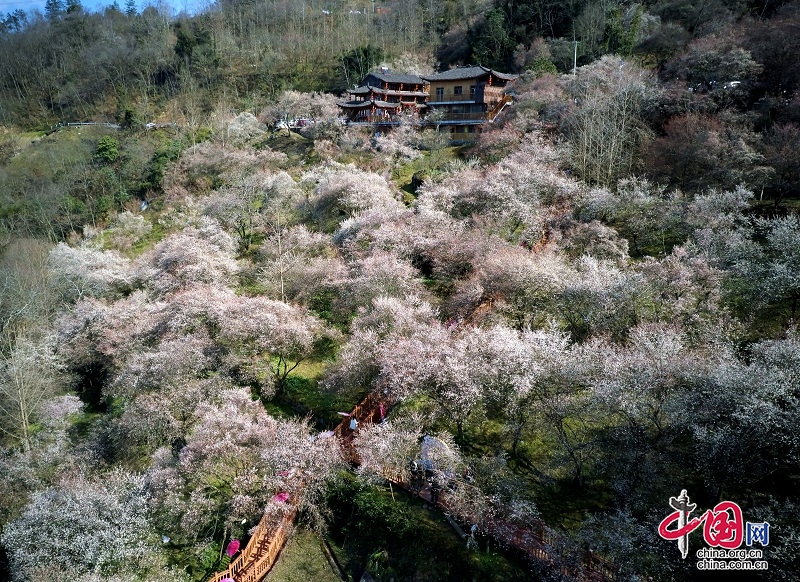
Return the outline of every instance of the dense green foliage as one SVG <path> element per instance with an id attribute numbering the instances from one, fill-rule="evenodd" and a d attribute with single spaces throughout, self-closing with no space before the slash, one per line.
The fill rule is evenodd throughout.
<path id="1" fill-rule="evenodd" d="M 379 579 L 394 579 L 412 580 L 420 577 L 439 582 L 470 579 L 482 582 L 521 581 L 529 579 L 530 573 L 513 559 L 496 552 L 470 552 L 441 515 L 425 506 L 421 500 L 410 498 L 406 492 L 366 486 L 351 477 L 344 475 L 329 490 L 329 503 L 334 513 L 330 535 L 344 557 L 346 573 L 356 578 L 365 563 L 368 572 Z"/>

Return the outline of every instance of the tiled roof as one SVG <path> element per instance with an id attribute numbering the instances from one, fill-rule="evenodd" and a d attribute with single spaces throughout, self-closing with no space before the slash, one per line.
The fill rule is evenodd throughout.
<path id="1" fill-rule="evenodd" d="M 367 94 L 374 89 L 370 86 L 368 85 L 364 85 L 353 89 L 348 90 L 348 93 L 353 94 Z"/>
<path id="2" fill-rule="evenodd" d="M 371 85 L 363 85 L 356 88 L 348 90 L 347 92 L 352 95 L 365 95 L 371 92 L 384 95 L 411 96 L 425 97 L 429 94 L 424 91 L 400 91 L 389 89 L 384 89 L 380 87 L 375 87 Z"/>
<path id="3" fill-rule="evenodd" d="M 393 102 L 389 102 L 378 100 L 373 100 L 376 107 L 383 108 L 398 108 L 402 106 L 402 103 Z"/>
<path id="4" fill-rule="evenodd" d="M 374 106 L 381 108 L 395 109 L 401 107 L 402 103 L 396 103 L 377 100 L 365 100 L 363 101 L 357 101 L 339 102 L 338 105 L 343 108 L 354 109 Z"/>
<path id="5" fill-rule="evenodd" d="M 469 79 L 477 78 L 488 74 L 492 74 L 501 79 L 508 81 L 516 79 L 518 75 L 507 74 L 498 72 L 482 66 L 466 66 L 456 68 L 429 76 L 423 78 L 428 81 L 443 81 Z"/>
<path id="6" fill-rule="evenodd" d="M 367 77 L 372 76 L 384 82 L 391 83 L 414 84 L 424 84 L 425 82 L 421 77 L 414 75 L 373 72 L 367 75 Z"/>
<path id="7" fill-rule="evenodd" d="M 355 109 L 372 106 L 372 101 L 368 100 L 363 101 L 356 101 L 338 102 L 338 106 L 349 109 Z"/>

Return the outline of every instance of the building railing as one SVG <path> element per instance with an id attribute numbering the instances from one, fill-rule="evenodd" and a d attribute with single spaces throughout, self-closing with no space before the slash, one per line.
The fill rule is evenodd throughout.
<path id="1" fill-rule="evenodd" d="M 419 97 L 426 98 L 430 95 L 426 92 L 422 91 L 414 91 L 387 89 L 373 88 L 371 92 L 378 95 L 404 96 L 415 97 Z M 352 93 L 355 94 L 364 94 L 362 93 Z"/>
<path id="2" fill-rule="evenodd" d="M 442 108 L 434 109 L 441 117 L 435 115 L 421 118 L 418 123 L 422 125 L 452 125 L 464 122 L 476 122 L 493 121 L 512 100 L 511 96 L 505 95 L 487 112 L 450 112 Z M 408 121 L 407 117 L 393 114 L 373 113 L 355 116 L 349 123 L 379 124 L 396 125 Z"/>
<path id="3" fill-rule="evenodd" d="M 401 119 L 399 116 L 395 116 L 391 115 L 389 116 L 376 114 L 372 115 L 364 115 L 358 116 L 352 119 L 351 123 L 399 123 Z"/>
<path id="4" fill-rule="evenodd" d="M 460 113 L 456 114 L 450 114 L 434 120 L 424 118 L 415 123 L 424 126 L 453 125 L 464 123 L 479 124 L 485 121 L 489 120 L 486 113 Z M 371 115 L 353 118 L 349 123 L 354 124 L 397 125 L 408 122 L 407 118 L 396 116 Z"/>
<path id="5" fill-rule="evenodd" d="M 487 116 L 485 112 L 477 112 L 461 113 L 447 112 L 440 118 L 434 120 L 428 119 L 426 124 L 433 125 L 439 123 L 466 121 L 483 121 L 487 119 Z"/>
<path id="6" fill-rule="evenodd" d="M 468 94 L 470 93 L 455 94 L 449 93 L 441 95 L 431 94 L 428 103 L 431 104 L 455 102 L 476 101 L 483 102 L 483 93 Z"/>

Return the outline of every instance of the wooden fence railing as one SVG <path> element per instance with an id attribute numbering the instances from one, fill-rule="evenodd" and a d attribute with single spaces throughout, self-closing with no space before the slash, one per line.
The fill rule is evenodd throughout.
<path id="1" fill-rule="evenodd" d="M 489 536 L 505 546 L 513 548 L 534 559 L 551 564 L 556 568 L 560 568 L 563 574 L 582 580 L 594 582 L 610 582 L 616 579 L 616 567 L 605 559 L 591 552 L 581 552 L 578 567 L 566 565 L 569 561 L 562 553 L 567 546 L 566 539 L 547 527 L 543 520 L 535 519 L 523 527 L 498 518 L 483 519 L 479 516 L 463 510 L 449 500 L 453 495 L 453 490 L 443 487 L 435 504 L 428 485 L 416 490 L 402 472 L 396 468 L 383 471 L 383 477 L 397 486 L 421 497 L 447 514 L 451 515 L 463 523 L 483 523 L 483 529 Z M 478 499 L 484 495 L 478 488 L 460 479 L 455 485 L 463 495 L 466 490 L 469 498 Z"/>
<path id="2" fill-rule="evenodd" d="M 293 522 L 297 509 L 293 507 L 277 525 L 270 523 L 266 515 L 261 519 L 245 549 L 229 565 L 227 569 L 214 575 L 208 582 L 220 582 L 228 577 L 236 582 L 260 582 L 274 565 L 284 544 L 287 533 Z M 345 457 L 352 462 L 356 462 L 357 458 L 351 443 L 355 432 L 349 429 L 351 418 L 355 417 L 359 424 L 380 422 L 380 402 L 388 408 L 388 401 L 379 399 L 375 394 L 371 393 L 354 408 L 349 417 L 345 417 L 333 431 L 342 444 Z"/>
<path id="3" fill-rule="evenodd" d="M 399 487 L 418 495 L 445 512 L 453 515 L 465 523 L 482 523 L 487 534 L 502 544 L 515 549 L 532 558 L 552 565 L 566 575 L 591 582 L 609 582 L 615 580 L 617 569 L 613 564 L 591 552 L 581 552 L 580 564 L 577 568 L 566 566 L 562 548 L 567 547 L 566 539 L 547 527 L 542 520 L 534 520 L 525 527 L 494 518 L 483 519 L 460 510 L 447 499 L 454 493 L 446 487 L 442 488 L 435 503 L 428 487 L 413 489 L 406 472 L 396 468 L 384 470 L 383 477 Z M 260 582 L 273 566 L 283 546 L 296 514 L 297 509 L 293 506 L 276 525 L 270 523 L 266 515 L 262 518 L 246 548 L 224 571 L 216 574 L 209 582 L 220 582 L 226 578 L 239 582 Z M 392 402 L 372 392 L 354 408 L 349 417 L 344 417 L 333 431 L 342 444 L 344 457 L 355 465 L 359 460 L 352 444 L 355 431 L 350 429 L 351 418 L 355 417 L 359 425 L 376 423 L 382 420 L 381 403 L 386 413 Z M 478 488 L 464 480 L 459 480 L 456 486 L 476 499 L 484 495 Z"/>
<path id="4" fill-rule="evenodd" d="M 296 508 L 292 507 L 275 526 L 266 515 L 262 517 L 245 549 L 229 565 L 227 569 L 214 575 L 208 582 L 220 582 L 228 577 L 236 582 L 260 582 L 274 564 L 286 540 L 286 535 L 292 526 L 296 513 Z"/>

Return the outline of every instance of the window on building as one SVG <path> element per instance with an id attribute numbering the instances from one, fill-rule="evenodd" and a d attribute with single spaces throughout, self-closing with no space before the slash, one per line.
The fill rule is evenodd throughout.
<path id="1" fill-rule="evenodd" d="M 457 95 L 461 95 L 462 93 L 462 86 L 455 86 L 454 89 L 454 94 Z"/>
<path id="2" fill-rule="evenodd" d="M 444 92 L 444 88 L 442 87 L 437 87 L 436 90 L 436 94 L 437 100 L 441 100 L 443 97 Z"/>
<path id="3" fill-rule="evenodd" d="M 471 85 L 470 88 L 470 95 L 472 95 L 474 96 L 476 92 L 476 87 L 475 85 Z"/>

